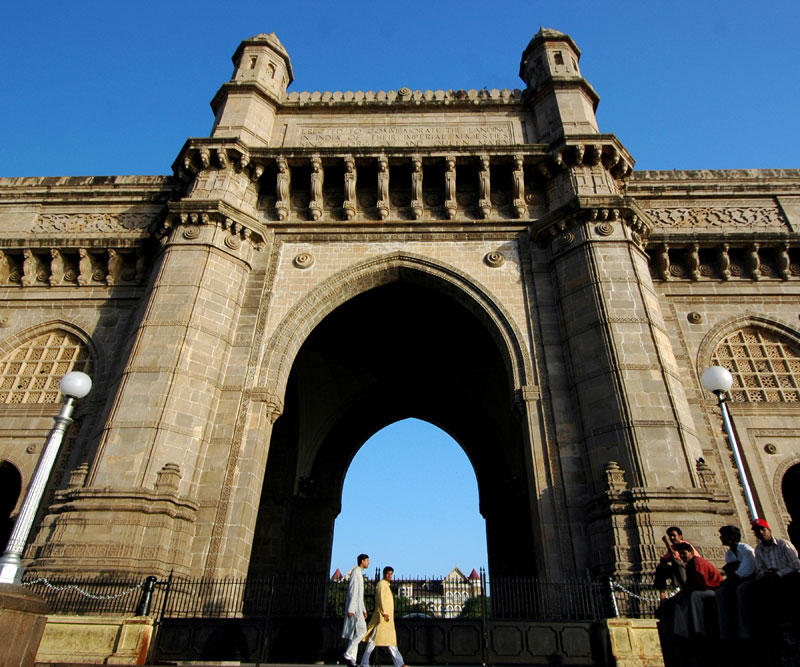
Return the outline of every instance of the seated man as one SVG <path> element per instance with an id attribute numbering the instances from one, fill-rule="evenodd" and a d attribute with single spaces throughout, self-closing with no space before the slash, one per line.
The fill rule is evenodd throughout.
<path id="1" fill-rule="evenodd" d="M 722 582 L 722 576 L 715 566 L 707 560 L 701 557 L 690 544 L 684 542 L 675 545 L 675 549 L 685 566 L 686 580 L 676 595 L 664 604 L 671 603 L 674 607 L 674 634 L 684 637 L 689 638 L 689 616 L 691 612 L 692 628 L 698 634 L 705 635 L 704 604 L 714 601 L 714 592 Z"/>
<path id="2" fill-rule="evenodd" d="M 655 570 L 655 588 L 659 591 L 659 595 L 662 600 L 666 598 L 667 581 L 672 580 L 674 587 L 680 587 L 685 581 L 685 566 L 675 551 L 675 546 L 684 542 L 681 529 L 676 526 L 672 526 L 667 529 L 666 534 L 662 538 L 667 548 L 666 552 L 661 558 Z"/>
<path id="3" fill-rule="evenodd" d="M 784 620 L 797 613 L 795 608 L 797 594 L 800 589 L 800 561 L 796 550 L 792 544 L 781 538 L 774 537 L 767 521 L 763 519 L 757 519 L 752 522 L 753 531 L 758 540 L 755 550 L 756 580 L 742 584 L 738 590 L 740 634 L 741 638 L 751 638 L 756 618 L 762 627 L 767 627 L 772 623 Z"/>
<path id="4" fill-rule="evenodd" d="M 726 564 L 723 568 L 726 578 L 716 592 L 716 601 L 719 625 L 720 639 L 734 639 L 738 637 L 738 616 L 737 589 L 741 583 L 753 579 L 755 575 L 755 556 L 753 548 L 749 545 L 741 542 L 741 531 L 737 526 L 727 525 L 719 529 L 720 542 L 728 548 L 725 555 Z"/>

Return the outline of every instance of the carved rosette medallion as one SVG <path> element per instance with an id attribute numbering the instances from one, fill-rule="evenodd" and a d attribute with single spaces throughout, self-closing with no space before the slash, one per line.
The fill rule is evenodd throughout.
<path id="1" fill-rule="evenodd" d="M 562 248 L 571 245 L 575 240 L 575 234 L 569 231 L 565 231 L 558 236 L 558 242 Z"/>
<path id="2" fill-rule="evenodd" d="M 688 313 L 687 318 L 688 321 L 693 324 L 698 324 L 702 322 L 703 318 L 701 314 L 695 311 L 691 311 L 693 312 Z"/>
<path id="3" fill-rule="evenodd" d="M 183 231 L 183 237 L 188 240 L 192 240 L 198 238 L 200 234 L 200 231 L 198 227 L 189 227 Z"/>
<path id="4" fill-rule="evenodd" d="M 497 268 L 502 266 L 505 262 L 505 256 L 501 252 L 497 251 L 493 251 L 486 254 L 484 258 L 485 263 L 489 266 L 493 268 Z"/>
<path id="5" fill-rule="evenodd" d="M 607 222 L 603 222 L 596 225 L 595 229 L 598 235 L 605 237 L 612 235 L 614 231 L 614 227 L 611 223 Z"/>
<path id="6" fill-rule="evenodd" d="M 315 260 L 314 256 L 310 253 L 306 252 L 302 252 L 295 256 L 293 263 L 297 268 L 301 269 L 305 269 L 310 268 L 314 264 Z"/>
<path id="7" fill-rule="evenodd" d="M 239 237 L 231 235 L 224 237 L 224 244 L 230 249 L 234 250 L 238 250 L 241 245 L 241 241 Z"/>

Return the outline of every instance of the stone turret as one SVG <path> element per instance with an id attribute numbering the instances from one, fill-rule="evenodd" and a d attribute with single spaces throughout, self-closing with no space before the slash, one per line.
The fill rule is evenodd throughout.
<path id="1" fill-rule="evenodd" d="M 240 43 L 232 58 L 235 66 L 232 78 L 220 88 L 210 104 L 216 116 L 212 137 L 237 138 L 246 145 L 256 147 L 269 145 L 276 112 L 289 85 L 293 80 L 291 61 L 287 52 L 274 33 L 257 35 Z"/>
<path id="2" fill-rule="evenodd" d="M 549 143 L 567 136 L 599 133 L 595 113 L 600 98 L 593 88 L 581 75 L 579 67 L 580 50 L 570 36 L 552 29 L 541 28 L 523 52 L 520 67 L 520 76 L 527 85 L 525 97 L 535 113 L 538 141 Z"/>

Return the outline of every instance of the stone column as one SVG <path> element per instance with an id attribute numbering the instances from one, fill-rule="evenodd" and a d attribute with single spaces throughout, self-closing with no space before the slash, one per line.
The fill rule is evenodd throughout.
<path id="1" fill-rule="evenodd" d="M 184 200 L 173 205 L 160 232 L 162 245 L 141 310 L 140 322 L 85 486 L 62 492 L 41 533 L 49 532 L 48 541 L 35 551 L 35 571 L 126 572 L 161 575 L 173 570 L 184 575 L 194 570 L 191 547 L 197 519 L 197 492 L 212 427 L 215 422 L 227 364 L 255 247 L 263 243 L 251 219 L 221 202 Z"/>
<path id="2" fill-rule="evenodd" d="M 665 526 L 678 521 L 685 511 L 711 511 L 709 494 L 699 486 L 694 462 L 702 455 L 679 371 L 649 271 L 642 243 L 649 232 L 649 223 L 634 203 L 618 195 L 586 196 L 582 191 L 588 166 L 573 166 L 559 173 L 552 184 L 553 197 L 561 206 L 537 226 L 533 233 L 550 248 L 550 268 L 559 296 L 562 328 L 586 456 L 594 484 L 595 503 L 590 510 L 591 552 L 607 555 L 593 564 L 596 568 L 626 570 L 655 560 L 658 550 L 657 541 Z M 627 488 L 624 493 L 612 496 L 606 493 L 605 472 L 610 461 L 618 463 Z M 616 514 L 629 515 L 625 534 L 614 528 Z M 574 197 L 567 201 L 564 193 L 572 187 Z M 606 184 L 614 185 L 610 175 L 606 175 Z"/>

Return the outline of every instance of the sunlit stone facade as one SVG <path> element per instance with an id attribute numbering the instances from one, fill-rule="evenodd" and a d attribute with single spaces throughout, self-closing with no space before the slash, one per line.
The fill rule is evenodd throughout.
<path id="1" fill-rule="evenodd" d="M 783 487 L 800 461 L 800 254 L 800 170 L 636 172 L 632 157 L 614 134 L 601 133 L 595 117 L 599 96 L 579 72 L 580 51 L 568 35 L 543 28 L 521 54 L 522 90 L 484 90 L 288 93 L 294 75 L 288 53 L 272 33 L 243 41 L 234 55 L 234 74 L 214 96 L 215 125 L 210 137 L 189 139 L 166 177 L 0 178 L 0 456 L 7 517 L 17 512 L 56 408 L 56 380 L 69 369 L 86 368 L 96 382 L 62 451 L 28 556 L 29 572 L 43 574 L 266 575 L 275 570 L 328 573 L 333 528 L 348 462 L 370 434 L 400 418 L 419 417 L 444 428 L 461 444 L 476 470 L 492 573 L 566 576 L 653 568 L 665 527 L 675 524 L 712 559 L 722 559 L 715 528 L 746 521 L 747 513 L 713 396 L 701 390 L 698 372 L 715 362 L 730 367 L 736 380 L 731 406 L 759 507 L 781 535 L 797 510 L 797 490 Z M 413 542 L 415 522 L 396 501 L 397 528 Z M 390 475 L 435 461 L 386 462 Z"/>

